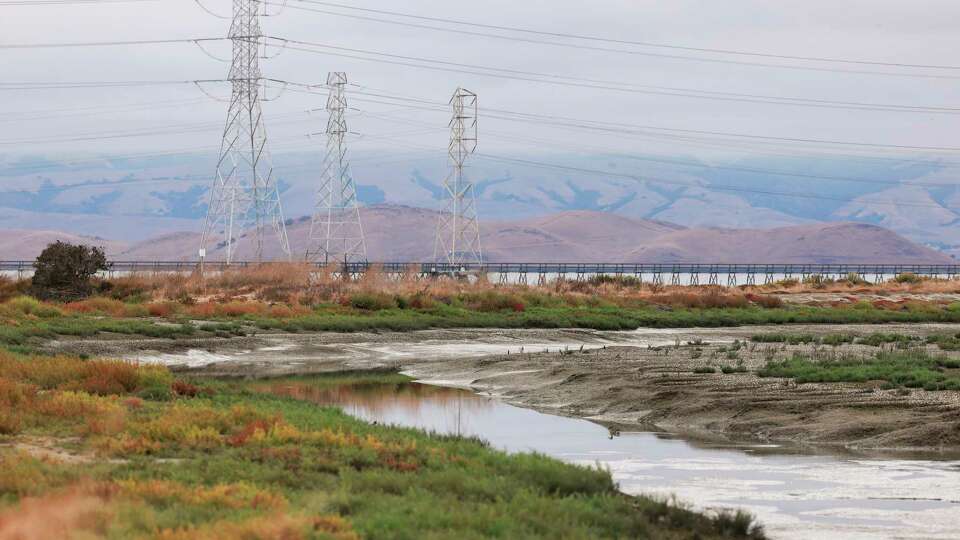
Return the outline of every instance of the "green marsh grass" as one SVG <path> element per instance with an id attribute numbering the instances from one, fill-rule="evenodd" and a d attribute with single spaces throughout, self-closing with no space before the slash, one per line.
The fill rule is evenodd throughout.
<path id="1" fill-rule="evenodd" d="M 960 374 L 950 371 L 960 366 L 960 361 L 932 355 L 922 351 L 882 351 L 868 357 L 858 357 L 850 355 L 822 355 L 816 356 L 797 354 L 786 360 L 768 362 L 757 374 L 762 377 L 773 377 L 790 378 L 799 383 L 861 382 L 876 381 L 883 382 L 885 387 L 921 388 L 932 391 L 943 390 L 960 390 Z"/>
<path id="2" fill-rule="evenodd" d="M 539 454 L 509 454 L 491 448 L 476 439 L 436 435 L 413 429 L 373 425 L 303 399 L 273 393 L 260 381 L 194 379 L 179 382 L 165 368 L 65 357 L 20 356 L 0 352 L 0 401 L 23 420 L 20 432 L 6 434 L 7 439 L 28 436 L 66 443 L 84 462 L 42 459 L 9 447 L 0 448 L 0 522 L 34 537 L 49 537 L 64 529 L 88 538 L 258 538 L 291 540 L 313 538 L 652 538 L 763 538 L 763 532 L 746 513 L 699 514 L 667 500 L 621 494 L 606 469 L 570 465 Z M 268 381 L 328 388 L 343 384 L 397 384 L 409 379 L 383 370 L 375 373 L 352 372 Z M 142 390 L 167 385 L 168 396 L 156 400 Z"/>

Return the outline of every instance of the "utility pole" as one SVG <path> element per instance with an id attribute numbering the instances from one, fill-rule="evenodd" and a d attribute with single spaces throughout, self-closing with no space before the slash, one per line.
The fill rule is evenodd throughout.
<path id="1" fill-rule="evenodd" d="M 275 235 L 274 241 L 289 260 L 290 250 L 279 194 L 267 145 L 267 135 L 263 122 L 261 104 L 261 90 L 262 76 L 259 63 L 263 36 L 260 25 L 260 10 L 264 0 L 233 0 L 233 18 L 228 37 L 232 42 L 232 63 L 228 78 L 232 86 L 232 93 L 200 248 L 201 261 L 205 256 L 208 242 L 220 239 L 216 247 L 225 249 L 225 260 L 228 265 L 234 260 L 240 238 L 252 236 L 256 261 L 262 261 L 267 227 L 272 228 Z"/>
<path id="2" fill-rule="evenodd" d="M 326 132 L 327 142 L 327 152 L 321 168 L 321 173 L 306 255 L 308 260 L 326 263 L 341 261 L 346 265 L 351 262 L 365 261 L 367 253 L 354 181 L 349 170 L 349 163 L 346 157 L 347 148 L 345 139 L 348 131 L 345 115 L 347 108 L 346 90 L 347 74 L 342 72 L 330 72 L 328 76 L 329 95 L 326 106 L 328 117 Z"/>
<path id="3" fill-rule="evenodd" d="M 458 87 L 450 101 L 453 111 L 453 115 L 450 124 L 450 141 L 448 150 L 451 166 L 451 172 L 444 181 L 444 187 L 446 202 L 438 221 L 435 241 L 434 262 L 449 264 L 455 271 L 459 271 L 456 267 L 472 263 L 483 264 L 480 240 L 479 223 L 476 208 L 476 202 L 473 184 L 465 179 L 464 172 L 464 165 L 468 157 L 475 152 L 477 144 L 477 125 L 478 107 L 476 94 Z"/>

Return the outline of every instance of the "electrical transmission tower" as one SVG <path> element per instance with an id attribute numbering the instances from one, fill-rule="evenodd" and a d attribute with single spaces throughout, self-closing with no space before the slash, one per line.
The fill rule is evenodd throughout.
<path id="1" fill-rule="evenodd" d="M 259 10 L 264 0 L 233 0 L 233 18 L 229 33 L 232 42 L 233 58 L 228 78 L 232 85 L 232 93 L 200 248 L 201 260 L 205 255 L 206 242 L 221 238 L 217 247 L 223 247 L 227 264 L 233 261 L 239 238 L 252 234 L 256 260 L 262 261 L 266 228 L 272 227 L 281 251 L 290 257 L 290 249 L 277 186 L 267 145 L 267 136 L 262 117 L 261 74 L 259 62 L 261 54 L 262 35 Z"/>
<path id="2" fill-rule="evenodd" d="M 444 182 L 444 188 L 447 199 L 446 204 L 440 215 L 436 232 L 434 261 L 455 266 L 471 263 L 483 263 L 480 241 L 479 222 L 476 210 L 476 202 L 473 184 L 464 178 L 464 166 L 466 159 L 475 151 L 477 144 L 477 120 L 478 110 L 476 94 L 458 87 L 450 101 L 453 109 L 453 116 L 450 123 L 451 133 L 448 151 L 452 169 Z"/>
<path id="3" fill-rule="evenodd" d="M 329 95 L 326 106 L 329 116 L 326 130 L 327 142 L 327 153 L 322 166 L 316 205 L 311 224 L 307 258 L 319 262 L 354 262 L 366 260 L 366 248 L 357 199 L 356 188 L 346 158 L 346 145 L 345 138 L 348 132 L 345 114 L 347 107 L 345 91 L 348 76 L 341 72 L 328 73 Z"/>

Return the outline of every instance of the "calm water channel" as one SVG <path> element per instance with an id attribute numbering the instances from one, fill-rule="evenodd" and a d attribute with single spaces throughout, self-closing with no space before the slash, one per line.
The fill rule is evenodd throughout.
<path id="1" fill-rule="evenodd" d="M 573 463 L 601 464 L 610 470 L 624 492 L 676 496 L 683 501 L 696 502 L 696 508 L 745 508 L 760 517 L 771 537 L 789 539 L 960 538 L 960 461 L 880 459 L 849 459 L 820 455 L 804 455 L 771 445 L 715 446 L 687 442 L 667 435 L 647 432 L 611 434 L 606 428 L 588 421 L 550 415 L 508 405 L 493 398 L 458 389 L 413 383 L 397 385 L 362 385 L 310 391 L 307 396 L 297 389 L 298 396 L 322 405 L 340 406 L 348 413 L 367 420 L 444 432 L 479 436 L 499 448 L 513 452 L 539 451 Z"/>

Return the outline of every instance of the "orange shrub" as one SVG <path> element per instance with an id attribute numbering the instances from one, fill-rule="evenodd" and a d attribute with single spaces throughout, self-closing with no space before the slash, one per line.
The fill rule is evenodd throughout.
<path id="1" fill-rule="evenodd" d="M 675 307 L 698 308 L 738 308 L 745 307 L 749 304 L 748 300 L 745 296 L 737 294 L 724 294 L 716 290 L 712 290 L 705 293 L 691 292 L 672 292 L 652 295 L 648 299 L 651 303 L 662 305 L 666 305 Z"/>
<path id="2" fill-rule="evenodd" d="M 198 526 L 189 526 L 172 529 L 162 529 L 153 537 L 159 540 L 220 540 L 226 538 L 296 540 L 315 537 L 308 533 L 311 524 L 307 517 L 278 514 L 262 516 L 240 521 L 230 519 L 218 521 Z M 342 533 L 331 533 L 330 536 L 335 540 L 359 540 L 359 536 L 351 531 L 349 537 Z"/>
<path id="3" fill-rule="evenodd" d="M 0 406 L 7 408 L 25 407 L 34 401 L 37 395 L 37 387 L 33 385 L 21 383 L 6 379 L 0 378 Z"/>
<path id="4" fill-rule="evenodd" d="M 151 504 L 170 504 L 176 502 L 185 503 L 192 506 L 210 506 L 237 509 L 246 508 L 280 510 L 286 507 L 287 503 L 282 495 L 270 492 L 245 483 L 218 484 L 214 486 L 188 486 L 177 482 L 161 480 L 128 480 L 119 482 L 120 490 L 124 495 L 143 499 Z"/>
<path id="5" fill-rule="evenodd" d="M 228 443 L 233 446 L 242 446 L 246 444 L 251 440 L 262 439 L 267 435 L 280 420 L 278 417 L 267 419 L 257 419 L 247 423 L 243 428 L 228 439 Z"/>
<path id="6" fill-rule="evenodd" d="M 40 301 L 28 296 L 18 296 L 4 302 L 2 306 L 5 316 L 12 317 L 25 316 L 28 318 L 52 318 L 62 316 L 63 312 L 57 307 L 52 304 Z"/>
<path id="7" fill-rule="evenodd" d="M 147 305 L 146 307 L 150 316 L 157 317 L 167 318 L 178 312 L 179 305 L 173 302 L 166 301 L 168 302 L 155 302 Z"/>
<path id="8" fill-rule="evenodd" d="M 138 410 L 142 408 L 144 403 L 144 400 L 138 397 L 132 396 L 123 400 L 123 405 L 132 410 Z"/>
<path id="9" fill-rule="evenodd" d="M 150 292 L 158 287 L 159 281 L 156 276 L 149 276 L 145 274 L 131 274 L 113 278 L 102 282 L 110 297 L 120 300 L 127 299 L 132 297 L 141 298 L 150 294 Z"/>
<path id="10" fill-rule="evenodd" d="M 256 302 L 230 302 L 219 306 L 218 305 L 217 313 L 222 316 L 233 317 L 258 314 L 264 310 L 264 305 Z"/>
<path id="11" fill-rule="evenodd" d="M 103 395 L 118 395 L 139 390 L 141 378 L 141 367 L 135 364 L 123 361 L 101 360 L 86 361 L 78 360 L 79 364 L 75 366 L 71 377 L 56 387 L 67 390 L 81 390 L 92 394 Z M 152 368 L 144 367 L 145 371 Z"/>
<path id="12" fill-rule="evenodd" d="M 126 456 L 133 455 L 149 455 L 157 452 L 162 448 L 162 444 L 151 440 L 144 436 L 134 436 L 127 433 L 121 433 L 113 437 L 101 439 L 97 443 L 97 448 L 106 455 Z"/>
<path id="13" fill-rule="evenodd" d="M 197 304 L 189 307 L 187 311 L 190 316 L 201 319 L 209 318 L 215 316 L 217 313 L 217 304 L 208 302 L 207 303 Z"/>
<path id="14" fill-rule="evenodd" d="M 769 309 L 784 307 L 784 302 L 780 297 L 768 295 L 761 295 L 747 294 L 746 296 L 748 300 L 761 307 Z"/>
<path id="15" fill-rule="evenodd" d="M 107 530 L 114 509 L 109 504 L 109 494 L 103 492 L 98 485 L 84 483 L 34 497 L 25 497 L 15 504 L 5 508 L 0 514 L 0 538 L 8 539 L 35 538 L 55 538 L 94 537 L 97 530 Z M 28 491 L 29 494 L 40 490 L 32 486 Z M 24 479 L 28 482 L 34 479 Z"/>
<path id="16" fill-rule="evenodd" d="M 313 530 L 331 535 L 337 540 L 359 540 L 360 536 L 354 532 L 350 523 L 342 517 L 337 515 L 326 515 L 313 518 Z"/>
<path id="17" fill-rule="evenodd" d="M 17 382 L 33 384 L 43 389 L 83 390 L 103 395 L 137 391 L 148 382 L 159 381 L 164 384 L 169 384 L 169 372 L 164 366 L 142 365 L 120 360 L 84 360 L 76 357 L 60 356 L 43 356 L 17 357 L 0 349 L 0 377 Z"/>
<path id="18" fill-rule="evenodd" d="M 186 397 L 195 397 L 199 392 L 198 387 L 194 385 L 181 380 L 176 380 L 171 386 L 171 388 L 176 395 Z"/>
<path id="19" fill-rule="evenodd" d="M 517 312 L 521 312 L 525 310 L 525 303 L 520 297 L 514 294 L 492 290 L 488 290 L 478 294 L 465 294 L 463 299 L 465 303 L 473 309 L 484 312 L 491 312 L 509 310 Z"/>
<path id="20" fill-rule="evenodd" d="M 124 410 L 120 408 L 107 408 L 94 415 L 88 416 L 84 421 L 86 433 L 94 435 L 115 435 L 123 431 L 125 425 L 126 417 Z"/>
<path id="21" fill-rule="evenodd" d="M 281 319 L 311 314 L 311 310 L 302 305 L 295 304 L 291 306 L 279 305 L 274 305 L 270 307 L 268 313 L 270 317 Z"/>
<path id="22" fill-rule="evenodd" d="M 101 441 L 101 448 L 104 452 L 115 455 L 151 453 L 169 445 L 170 447 L 209 450 L 233 442 L 243 444 L 251 439 L 264 437 L 270 427 L 280 423 L 280 417 L 268 417 L 248 407 L 234 407 L 229 410 L 222 410 L 207 406 L 199 406 L 194 402 L 180 401 L 166 409 L 162 416 L 131 424 L 118 440 Z"/>
<path id="23" fill-rule="evenodd" d="M 426 294 L 419 291 L 407 299 L 408 306 L 414 309 L 430 309 L 434 307 L 435 303 L 433 298 Z"/>
<path id="24" fill-rule="evenodd" d="M 225 303 L 208 302 L 201 304 L 197 304 L 189 307 L 187 312 L 192 316 L 198 318 L 223 317 L 240 317 L 248 315 L 262 314 L 267 311 L 266 305 L 258 302 L 247 302 L 234 301 Z"/>
<path id="25" fill-rule="evenodd" d="M 43 414 L 68 419 L 82 419 L 88 416 L 95 416 L 110 413 L 114 411 L 122 411 L 116 403 L 109 399 L 80 392 L 64 391 L 54 393 L 47 399 L 38 402 L 36 409 Z"/>
<path id="26" fill-rule="evenodd" d="M 106 315 L 114 317 L 124 317 L 127 313 L 127 306 L 122 301 L 110 298 L 100 297 L 95 297 L 65 304 L 64 308 L 68 311 L 76 313 L 95 314 Z"/>
<path id="27" fill-rule="evenodd" d="M 0 410 L 0 435 L 13 435 L 20 432 L 22 425 L 21 413 L 11 410 Z"/>

